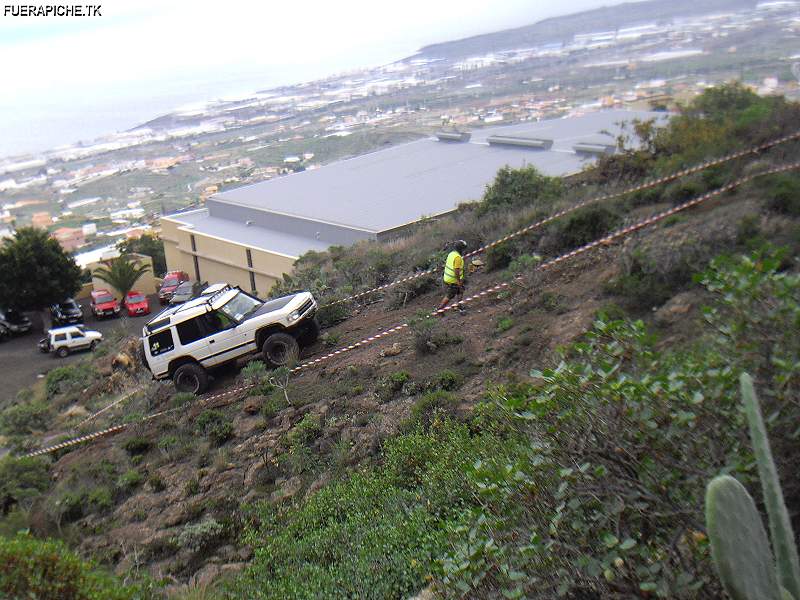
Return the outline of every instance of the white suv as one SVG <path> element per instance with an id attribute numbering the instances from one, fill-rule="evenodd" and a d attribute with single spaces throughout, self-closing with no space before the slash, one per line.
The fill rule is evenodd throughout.
<path id="1" fill-rule="evenodd" d="M 54 328 L 49 330 L 46 337 L 39 341 L 38 345 L 41 352 L 46 353 L 52 353 L 56 356 L 63 358 L 67 356 L 72 352 L 78 350 L 94 350 L 97 345 L 102 339 L 102 335 L 100 332 L 88 330 L 79 325 Z"/>
<path id="2" fill-rule="evenodd" d="M 314 344 L 319 334 L 319 327 L 314 317 L 318 306 L 311 293 L 302 292 L 264 302 L 234 287 L 222 284 L 215 293 L 204 295 L 164 310 L 145 325 L 142 336 L 144 360 L 156 379 L 172 379 L 177 389 L 198 394 L 204 392 L 208 385 L 208 371 L 233 363 L 240 357 L 260 350 L 266 363 L 274 367 L 283 366 L 299 355 L 300 347 Z"/>

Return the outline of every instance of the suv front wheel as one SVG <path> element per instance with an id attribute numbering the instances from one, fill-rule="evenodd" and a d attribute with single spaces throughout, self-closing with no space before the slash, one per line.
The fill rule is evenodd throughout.
<path id="1" fill-rule="evenodd" d="M 299 357 L 299 345 L 296 339 L 291 335 L 284 333 L 274 333 L 267 338 L 262 347 L 262 351 L 264 359 L 271 367 L 276 368 L 284 366 L 291 363 Z"/>
<path id="2" fill-rule="evenodd" d="M 173 376 L 173 381 L 176 388 L 179 392 L 187 392 L 195 394 L 201 394 L 207 389 L 208 383 L 208 376 L 206 370 L 200 365 L 193 363 L 186 363 L 177 368 Z"/>

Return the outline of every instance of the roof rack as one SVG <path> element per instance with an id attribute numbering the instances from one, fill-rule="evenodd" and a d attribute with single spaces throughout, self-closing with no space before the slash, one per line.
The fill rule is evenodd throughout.
<path id="1" fill-rule="evenodd" d="M 145 325 L 145 329 L 151 334 L 158 329 L 171 323 L 170 317 L 187 310 L 205 305 L 209 311 L 214 303 L 221 295 L 235 289 L 241 291 L 239 287 L 226 284 L 224 287 L 212 295 L 208 296 L 201 295 L 191 299 L 175 307 L 169 307 L 157 315 L 149 322 Z"/>

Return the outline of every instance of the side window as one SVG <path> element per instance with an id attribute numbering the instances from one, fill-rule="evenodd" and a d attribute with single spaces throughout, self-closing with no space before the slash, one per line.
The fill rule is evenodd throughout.
<path id="1" fill-rule="evenodd" d="M 150 336 L 149 341 L 150 355 L 155 356 L 173 350 L 174 344 L 171 328 L 166 330 Z"/>
<path id="2" fill-rule="evenodd" d="M 83 333 L 79 331 L 75 331 L 71 333 L 71 335 L 72 339 L 76 339 L 83 338 L 85 337 Z"/>
<path id="3" fill-rule="evenodd" d="M 61 341 L 66 341 L 66 333 L 59 333 L 54 336 L 54 341 L 58 342 Z"/>
<path id="4" fill-rule="evenodd" d="M 206 326 L 210 333 L 216 333 L 233 327 L 237 324 L 227 315 L 220 311 L 213 311 L 204 315 Z"/>
<path id="5" fill-rule="evenodd" d="M 196 317 L 178 324 L 176 327 L 181 344 L 186 345 L 196 341 L 206 336 L 207 334 L 204 329 L 200 317 Z"/>

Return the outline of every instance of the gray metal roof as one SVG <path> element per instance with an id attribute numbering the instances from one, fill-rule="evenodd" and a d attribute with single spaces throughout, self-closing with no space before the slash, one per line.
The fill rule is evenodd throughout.
<path id="1" fill-rule="evenodd" d="M 311 238 L 290 235 L 282 232 L 245 224 L 209 215 L 207 209 L 201 209 L 170 216 L 169 218 L 191 226 L 192 231 L 239 243 L 249 247 L 297 258 L 309 250 L 324 251 L 332 244 Z"/>
<path id="2" fill-rule="evenodd" d="M 603 110 L 582 116 L 473 130 L 470 142 L 441 142 L 434 138 L 415 141 L 327 165 L 315 170 L 307 171 L 215 194 L 208 205 L 233 204 L 253 210 L 279 213 L 309 220 L 347 226 L 377 233 L 454 209 L 459 203 L 480 198 L 487 184 L 491 183 L 499 169 L 507 165 L 514 167 L 532 165 L 546 175 L 566 175 L 580 170 L 593 158 L 575 154 L 571 147 L 578 142 L 613 143 L 621 122 L 651 118 L 666 119 L 666 114 L 641 111 Z M 486 138 L 491 135 L 511 135 L 554 139 L 553 147 L 548 150 L 488 145 Z M 216 218 L 222 228 L 224 219 Z"/>

